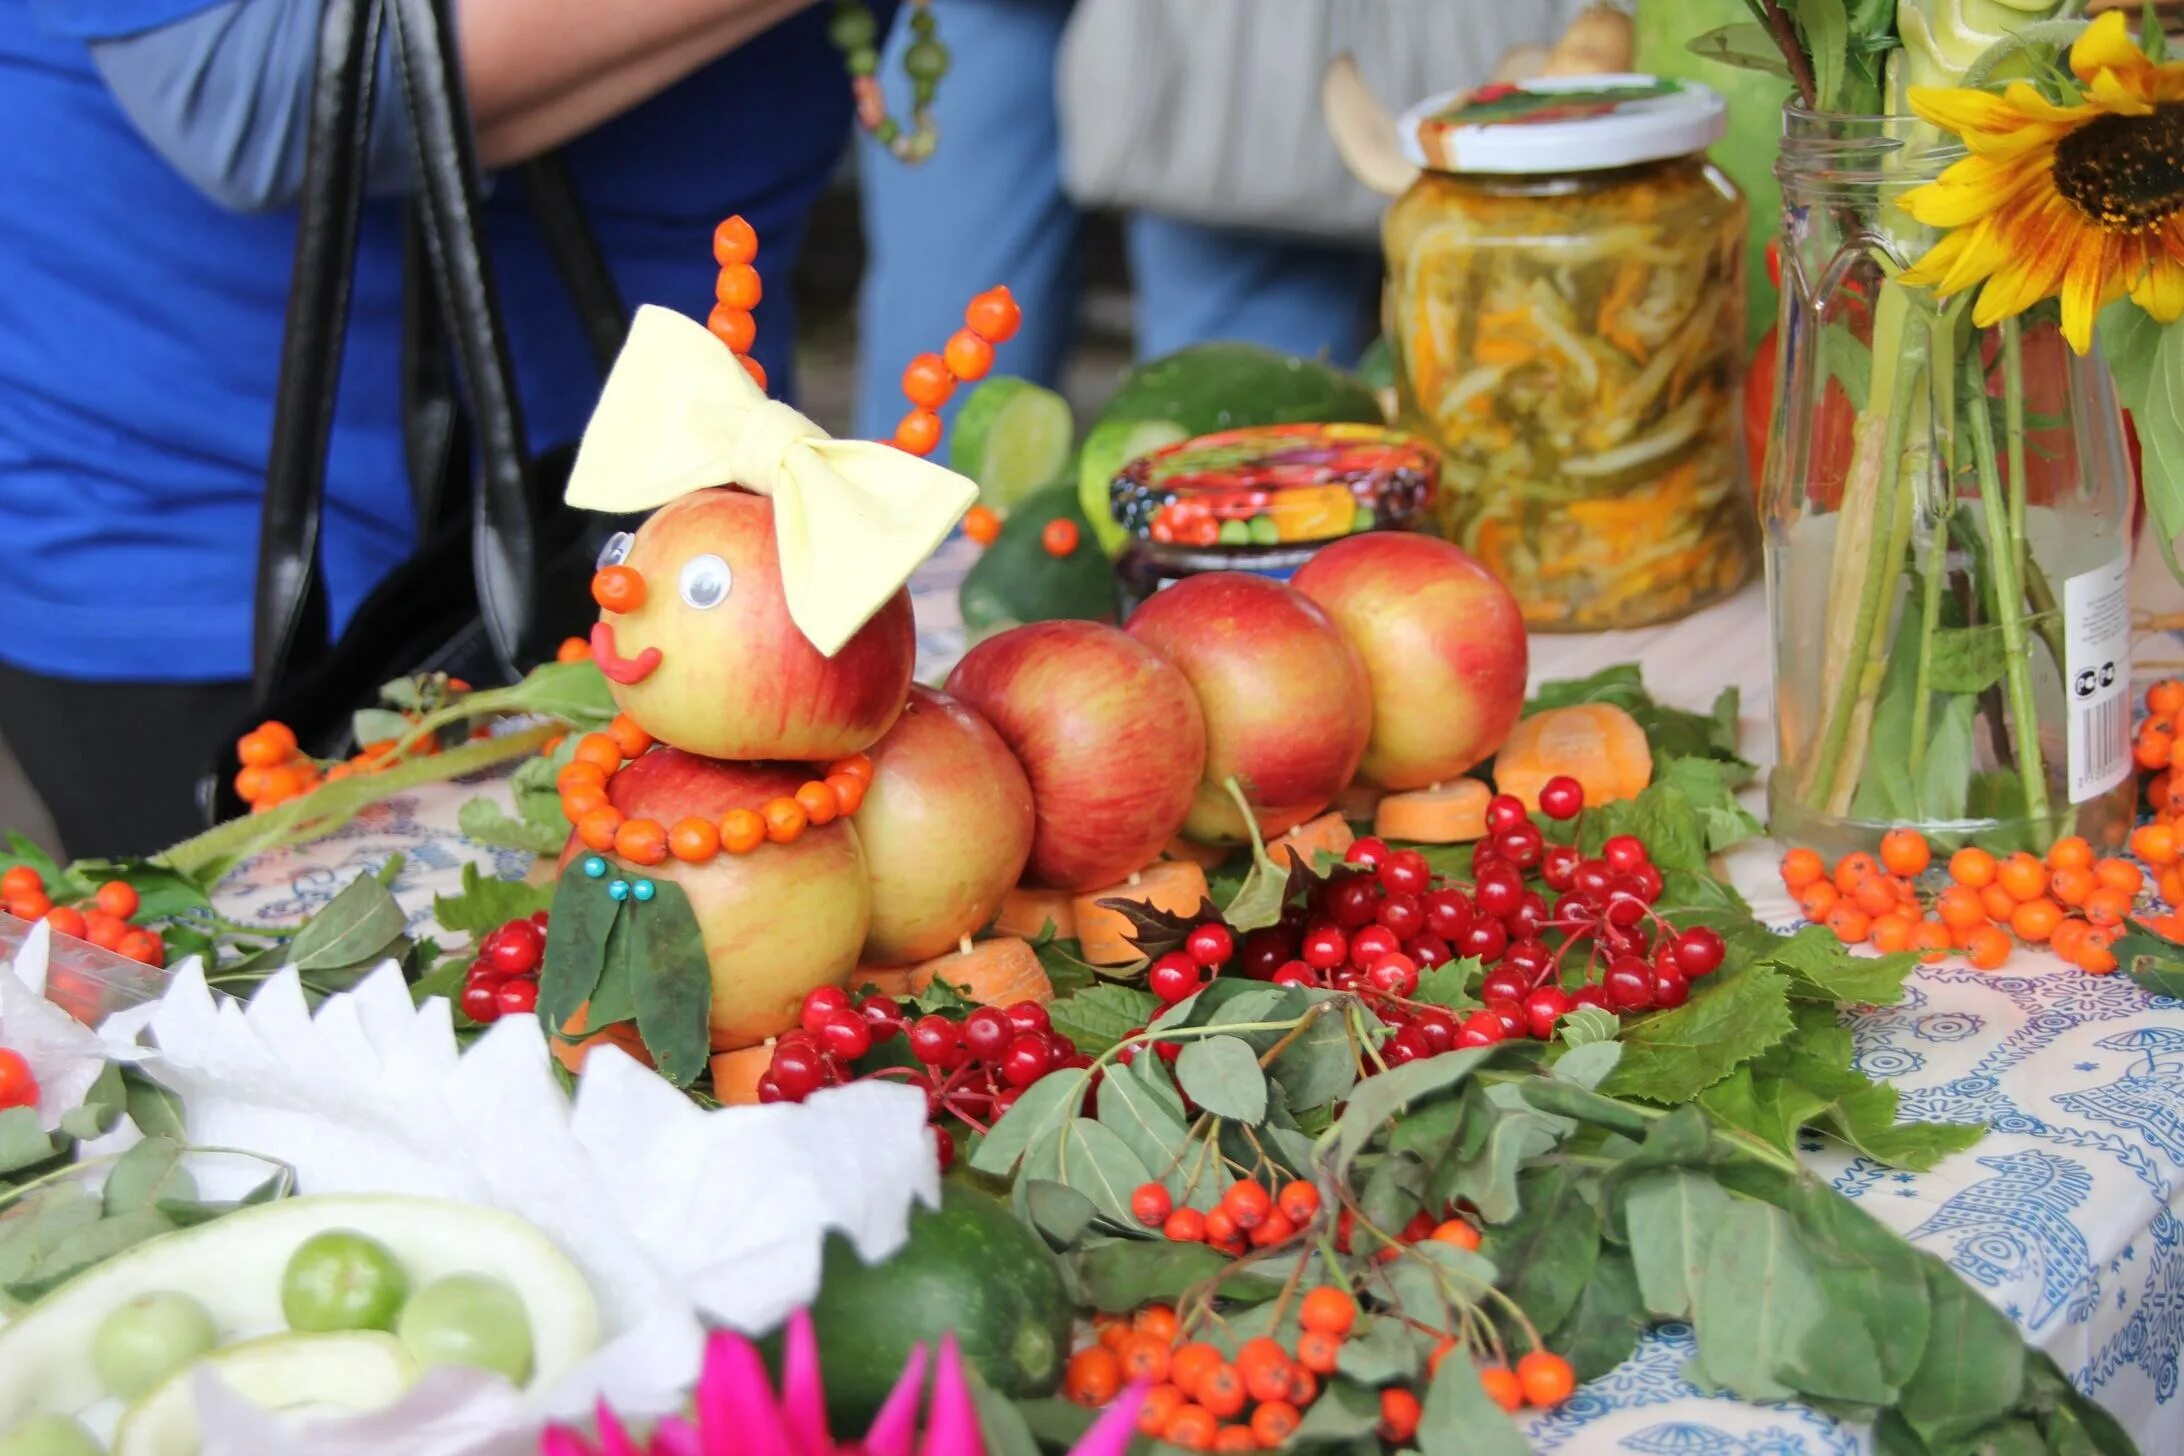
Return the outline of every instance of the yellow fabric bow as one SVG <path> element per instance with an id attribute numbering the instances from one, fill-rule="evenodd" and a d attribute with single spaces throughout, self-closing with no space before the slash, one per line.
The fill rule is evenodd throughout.
<path id="1" fill-rule="evenodd" d="M 703 327 L 680 313 L 649 305 L 639 309 L 584 436 L 565 494 L 571 506 L 613 513 L 643 513 L 695 490 L 732 483 L 772 498 L 783 588 L 791 620 L 819 652 L 831 657 L 888 601 L 976 499 L 976 484 L 956 473 L 879 442 L 834 439 L 795 409 L 767 397 L 732 353 Z"/>

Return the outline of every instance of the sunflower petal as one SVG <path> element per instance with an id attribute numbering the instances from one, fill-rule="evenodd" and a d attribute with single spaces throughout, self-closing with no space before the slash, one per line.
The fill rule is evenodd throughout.
<path id="1" fill-rule="evenodd" d="M 2030 189 L 2041 185 L 2050 174 L 2045 164 L 1999 161 L 1974 155 L 1950 166 L 1936 181 L 1904 194 L 1900 204 L 1920 222 L 1933 227 L 1954 228 L 1999 210 Z"/>
<path id="2" fill-rule="evenodd" d="M 2129 76 L 2113 70 L 2103 70 L 2088 82 L 2088 94 L 2102 111 L 2120 115 L 2140 116 L 2153 114 L 2154 108 L 2147 76 Z"/>
<path id="3" fill-rule="evenodd" d="M 2003 94 L 2008 105 L 2022 114 L 2028 122 L 2047 123 L 2070 128 L 2097 112 L 2098 108 L 2086 104 L 2064 105 L 2051 101 L 2026 81 L 2014 81 L 2007 86 Z"/>
<path id="4" fill-rule="evenodd" d="M 2151 257 L 2143 274 L 2129 287 L 2131 300 L 2161 324 L 2169 324 L 2184 316 L 2184 264 L 2163 253 Z"/>
<path id="5" fill-rule="evenodd" d="M 2090 232 L 2081 235 L 2066 272 L 2060 297 L 2063 335 L 2076 353 L 2085 354 L 2091 346 L 2094 322 L 2103 305 L 2122 290 L 2113 275 L 2120 256 L 2119 240 L 2110 235 Z"/>
<path id="6" fill-rule="evenodd" d="M 2092 84 L 2103 71 L 2118 73 L 2141 82 L 2138 93 L 2143 99 L 2154 68 L 2135 38 L 2121 8 L 2104 12 L 2074 42 L 2070 55 L 2071 70 L 2083 81 Z"/>
<path id="7" fill-rule="evenodd" d="M 2007 264 L 1997 268 L 1983 290 L 1974 313 L 1974 323 L 1983 327 L 2015 315 L 2057 292 L 2073 255 L 2074 238 L 2084 230 L 2072 216 L 2067 203 L 2057 200 L 2039 212 L 1997 219 L 1998 242 L 2008 257 Z"/>
<path id="8" fill-rule="evenodd" d="M 1913 287 L 1931 286 L 1940 296 L 1949 297 L 1982 280 L 2006 259 L 2006 252 L 1990 242 L 1992 229 L 1984 221 L 1953 229 L 1897 277 L 1900 283 Z"/>

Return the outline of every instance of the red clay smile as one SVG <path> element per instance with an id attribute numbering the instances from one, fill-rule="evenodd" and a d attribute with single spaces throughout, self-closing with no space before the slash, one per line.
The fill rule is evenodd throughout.
<path id="1" fill-rule="evenodd" d="M 624 658 L 617 652 L 612 626 L 602 621 L 594 625 L 590 638 L 595 660 L 602 674 L 611 681 L 624 686 L 636 685 L 661 666 L 663 655 L 657 647 L 646 647 L 634 658 Z"/>

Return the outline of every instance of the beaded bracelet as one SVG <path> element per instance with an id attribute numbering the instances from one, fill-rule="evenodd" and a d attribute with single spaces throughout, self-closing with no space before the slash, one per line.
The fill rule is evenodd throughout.
<path id="1" fill-rule="evenodd" d="M 878 79 L 880 37 L 876 18 L 866 0 L 836 0 L 828 28 L 831 41 L 844 56 L 859 125 L 898 160 L 912 165 L 928 160 L 937 148 L 937 126 L 931 113 L 940 80 L 950 67 L 950 54 L 937 35 L 937 23 L 926 0 L 913 0 L 909 22 L 914 38 L 903 54 L 902 67 L 911 84 L 912 104 L 908 130 L 889 113 Z"/>
<path id="2" fill-rule="evenodd" d="M 856 813 L 870 784 L 874 767 L 869 756 L 857 753 L 829 764 L 822 778 L 805 782 L 791 795 L 778 796 L 757 809 L 734 808 L 717 822 L 692 815 L 667 828 L 651 818 L 626 816 L 607 799 L 607 784 L 624 765 L 648 752 L 655 741 L 625 713 L 616 717 L 605 732 L 586 734 L 555 781 L 563 810 L 585 847 L 641 865 L 660 864 L 670 857 L 696 865 L 721 853 L 744 855 L 767 843 L 787 844 L 808 828 Z"/>

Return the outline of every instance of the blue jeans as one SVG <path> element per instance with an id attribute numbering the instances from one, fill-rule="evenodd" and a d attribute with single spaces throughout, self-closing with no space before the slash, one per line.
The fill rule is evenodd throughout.
<path id="1" fill-rule="evenodd" d="M 1000 351 L 995 370 L 1054 386 L 1072 338 L 1083 283 L 1082 216 L 1062 191 L 1053 67 L 1070 0 L 949 0 L 933 7 L 952 60 L 935 105 L 941 143 L 934 159 L 908 168 L 864 138 L 858 161 L 869 260 L 860 303 L 860 354 L 856 433 L 886 439 L 909 406 L 900 389 L 900 373 L 914 354 L 940 350 L 972 296 L 999 283 L 1010 287 L 1024 309 L 1024 328 Z M 1140 214 L 1126 220 L 1126 246 L 1136 297 L 1136 348 L 1144 359 L 1212 338 L 1241 340 L 1348 365 L 1372 338 L 1371 288 L 1380 266 L 1372 252 L 1289 243 Z M 899 63 L 909 26 L 898 23 L 881 64 L 892 106 L 906 105 Z"/>

